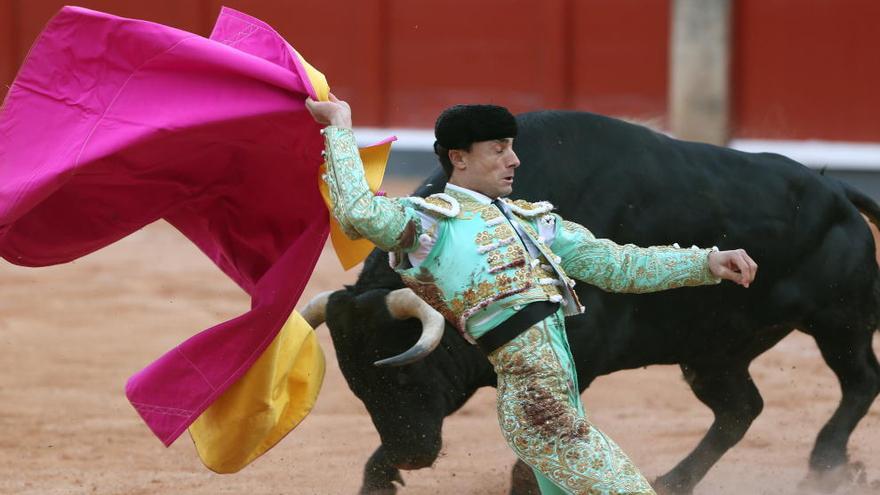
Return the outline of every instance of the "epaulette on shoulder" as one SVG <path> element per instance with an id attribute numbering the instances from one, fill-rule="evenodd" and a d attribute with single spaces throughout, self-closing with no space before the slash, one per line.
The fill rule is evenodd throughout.
<path id="1" fill-rule="evenodd" d="M 417 207 L 426 211 L 440 214 L 447 217 L 456 217 L 460 211 L 460 204 L 456 199 L 444 193 L 436 193 L 425 198 L 417 197 L 409 197 L 408 199 Z"/>
<path id="2" fill-rule="evenodd" d="M 530 202 L 521 199 L 513 200 L 503 199 L 506 205 L 515 213 L 524 217 L 531 217 L 550 212 L 554 208 L 552 204 L 546 201 Z"/>

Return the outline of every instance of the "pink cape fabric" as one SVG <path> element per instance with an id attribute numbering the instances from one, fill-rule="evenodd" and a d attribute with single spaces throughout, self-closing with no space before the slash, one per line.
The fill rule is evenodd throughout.
<path id="1" fill-rule="evenodd" d="M 14 264 L 42 266 L 67 262 L 99 249 L 158 219 L 165 219 L 183 233 L 252 298 L 252 310 L 193 336 L 130 378 L 125 392 L 139 414 L 165 445 L 170 445 L 211 403 L 250 368 L 287 320 L 313 269 L 328 234 L 328 215 L 317 186 L 323 139 L 304 106 L 306 95 L 316 96 L 297 54 L 269 25 L 231 9 L 223 9 L 210 39 L 158 24 L 68 6 L 55 15 L 34 44 L 0 110 L 0 255 Z"/>

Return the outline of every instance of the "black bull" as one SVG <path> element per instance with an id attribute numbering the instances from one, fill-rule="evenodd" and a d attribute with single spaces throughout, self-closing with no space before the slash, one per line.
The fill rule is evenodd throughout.
<path id="1" fill-rule="evenodd" d="M 641 246 L 671 244 L 745 248 L 760 266 L 756 282 L 747 290 L 731 283 L 642 295 L 608 294 L 586 284 L 576 285 L 587 314 L 567 319 L 568 335 L 583 389 L 599 375 L 654 364 L 679 364 L 695 395 L 714 412 L 714 423 L 690 455 L 654 483 L 661 492 L 689 493 L 721 456 L 741 439 L 764 405 L 747 369 L 751 361 L 796 328 L 812 336 L 842 385 L 842 398 L 836 411 L 820 431 L 809 460 L 812 473 L 822 474 L 847 463 L 847 439 L 880 390 L 880 367 L 871 346 L 878 319 L 880 290 L 873 238 L 858 210 L 877 220 L 878 205 L 857 191 L 777 154 L 750 154 L 704 144 L 678 141 L 633 124 L 589 113 L 541 112 L 519 115 L 520 133 L 514 145 L 523 165 L 517 171 L 513 197 L 552 202 L 564 218 L 586 225 L 598 236 Z M 340 368 L 353 392 L 366 406 L 383 442 L 365 465 L 363 493 L 394 493 L 400 470 L 431 466 L 440 451 L 442 419 L 462 406 L 479 387 L 495 385 L 495 377 L 486 358 L 447 325 L 441 345 L 423 361 L 397 368 L 376 368 L 372 362 L 407 350 L 419 336 L 418 320 L 394 321 L 382 301 L 388 291 L 402 287 L 401 280 L 388 266 L 386 253 L 377 250 L 369 257 L 356 284 L 331 295 L 326 313 Z M 533 477 L 520 467 L 514 469 L 513 492 L 533 491 Z M 425 195 L 442 190 L 445 178 L 439 170 L 416 194 Z"/>

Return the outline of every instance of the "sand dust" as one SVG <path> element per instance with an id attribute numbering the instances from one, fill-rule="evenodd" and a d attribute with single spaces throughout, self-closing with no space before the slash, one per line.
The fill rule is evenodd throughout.
<path id="1" fill-rule="evenodd" d="M 187 435 L 167 450 L 154 438 L 124 398 L 123 388 L 126 378 L 193 333 L 246 311 L 248 302 L 240 290 L 174 229 L 161 221 L 85 259 L 61 266 L 37 269 L 16 267 L 0 260 L 0 494 L 352 494 L 360 487 L 362 465 L 379 442 L 362 404 L 351 394 L 340 374 L 325 327 L 320 332 L 328 363 L 326 380 L 316 408 L 303 424 L 266 455 L 236 475 L 215 475 L 202 466 Z M 742 441 L 721 460 L 694 492 L 699 495 L 798 494 L 797 483 L 807 474 L 806 461 L 816 433 L 836 407 L 839 396 L 838 384 L 808 336 L 793 333 L 750 367 L 767 405 Z M 594 422 L 619 442 L 651 480 L 674 465 L 698 442 L 713 417 L 688 389 L 675 366 L 655 366 L 599 378 L 583 398 Z M 433 468 L 403 473 L 407 484 L 401 494 L 505 494 L 513 458 L 502 440 L 494 418 L 494 389 L 484 389 L 444 425 L 444 452 Z M 865 464 L 867 482 L 880 478 L 880 403 L 876 403 L 851 437 L 850 457 Z M 355 279 L 358 269 L 343 273 L 327 247 L 302 300 Z M 410 191 L 413 183 L 399 182 L 388 185 L 390 195 Z M 877 488 L 857 491 L 880 493 Z M 855 493 L 854 487 L 838 493 Z"/>

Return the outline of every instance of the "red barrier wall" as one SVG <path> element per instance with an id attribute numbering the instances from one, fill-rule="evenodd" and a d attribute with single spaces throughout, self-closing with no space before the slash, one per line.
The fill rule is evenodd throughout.
<path id="1" fill-rule="evenodd" d="M 389 12 L 388 89 L 388 121 L 408 126 L 432 126 L 435 116 L 445 107 L 455 103 L 487 102 L 505 105 L 515 112 L 547 107 L 561 106 L 560 74 L 563 61 L 560 56 L 564 36 L 556 32 L 562 20 L 562 1 L 556 0 L 421 0 L 418 9 L 408 8 L 413 2 L 406 0 L 391 0 Z"/>
<path id="2" fill-rule="evenodd" d="M 9 85 L 13 79 L 19 63 L 18 50 L 17 46 L 20 37 L 18 31 L 18 26 L 12 21 L 15 17 L 12 4 L 4 5 L 0 3 L 0 95 L 5 95 L 7 85 Z"/>
<path id="3" fill-rule="evenodd" d="M 268 22 L 283 36 L 313 65 L 327 75 L 332 91 L 350 102 L 355 112 L 355 125 L 382 125 L 388 122 L 384 117 L 386 105 L 385 92 L 383 85 L 386 71 L 382 54 L 385 49 L 382 28 L 386 0 L 358 0 L 347 2 L 330 2 L 322 0 L 299 0 L 295 2 L 272 0 L 209 0 L 210 17 L 206 24 L 211 25 L 222 5 L 240 10 Z"/>
<path id="4" fill-rule="evenodd" d="M 874 0 L 738 0 L 735 11 L 735 45 L 733 61 L 733 124 L 734 134 L 743 137 L 864 141 L 880 141 L 880 1 Z"/>
<path id="5" fill-rule="evenodd" d="M 153 0 L 149 2 L 122 2 L 110 0 L 80 0 L 79 5 L 124 16 L 148 19 L 206 35 L 222 4 L 262 18 L 277 28 L 305 57 L 328 76 L 334 92 L 353 103 L 356 125 L 430 127 L 441 108 L 454 103 L 482 101 L 506 105 L 516 112 L 545 108 L 572 108 L 614 115 L 654 119 L 665 125 L 668 91 L 669 0 L 370 0 L 328 2 L 323 0 Z M 880 2 L 874 0 L 735 0 L 732 65 L 732 127 L 735 137 L 802 138 L 880 142 L 880 33 Z M 2 94 L 42 26 L 65 2 L 61 0 L 0 0 L 0 90 Z"/>
<path id="6" fill-rule="evenodd" d="M 668 44 L 670 21 L 668 0 L 575 0 L 568 23 L 573 31 L 572 38 L 570 64 L 572 72 L 572 107 L 607 114 L 647 118 L 665 118 L 667 112 L 668 76 Z"/>

